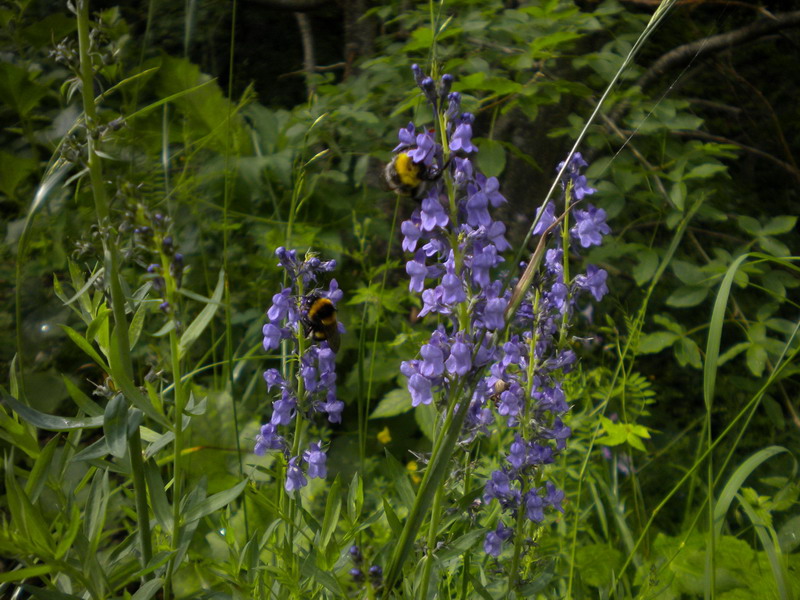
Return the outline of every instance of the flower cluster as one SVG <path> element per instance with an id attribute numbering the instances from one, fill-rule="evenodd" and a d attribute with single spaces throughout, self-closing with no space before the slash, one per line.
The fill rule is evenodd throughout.
<path id="1" fill-rule="evenodd" d="M 580 170 L 588 164 L 576 152 L 563 170 L 561 203 L 549 202 L 541 210 L 533 234 L 546 237 L 547 250 L 530 283 L 515 282 L 523 296 L 518 309 L 512 314 L 512 286 L 496 271 L 504 261 L 502 253 L 510 248 L 504 223 L 492 217 L 492 211 L 506 202 L 496 178 L 483 176 L 471 162 L 478 149 L 472 141 L 473 114 L 461 112 L 459 93 L 449 91 L 452 78 L 445 75 L 438 84 L 414 67 L 415 79 L 434 110 L 439 129 L 417 131 L 412 123 L 400 130 L 396 153 L 405 153 L 421 172 L 441 173 L 427 188 L 421 204 L 401 226 L 404 250 L 414 255 L 406 264 L 410 290 L 421 294 L 423 305 L 420 315 L 438 314 L 440 324 L 421 348 L 418 358 L 402 363 L 401 371 L 407 378 L 412 405 L 431 404 L 437 398 L 449 398 L 453 389 L 472 393 L 461 438 L 464 444 L 493 427 L 505 438 L 512 439 L 504 467 L 493 472 L 485 487 L 484 502 L 498 501 L 511 524 L 521 510 L 530 521 L 542 522 L 546 507 L 562 511 L 563 492 L 551 482 L 542 480 L 544 466 L 553 462 L 572 432 L 562 419 L 570 408 L 560 381 L 575 365 L 577 357 L 567 344 L 567 332 L 581 295 L 589 294 L 599 301 L 607 291 L 605 270 L 590 265 L 585 273 L 569 277 L 569 252 L 564 253 L 563 242 L 574 252 L 598 244 L 609 231 L 604 211 L 583 201 L 594 192 Z M 499 556 L 504 542 L 516 534 L 503 523 L 505 515 L 485 538 L 484 550 L 490 555 Z"/>
<path id="2" fill-rule="evenodd" d="M 314 413 L 325 413 L 330 423 L 340 423 L 344 404 L 336 395 L 335 354 L 326 341 L 309 345 L 305 340 L 308 308 L 311 300 L 322 296 L 335 305 L 343 297 L 335 279 L 331 280 L 327 291 L 312 289 L 320 275 L 335 269 L 335 261 L 322 261 L 310 252 L 302 261 L 297 258 L 296 251 L 279 247 L 275 253 L 279 260 L 279 265 L 285 269 L 292 284 L 274 295 L 267 313 L 268 322 L 263 326 L 263 346 L 267 353 L 278 348 L 284 340 L 295 342 L 291 351 L 300 358 L 297 376 L 290 377 L 273 368 L 265 370 L 264 377 L 269 392 L 276 391 L 278 396 L 273 402 L 271 420 L 262 426 L 253 451 L 260 456 L 268 450 L 277 450 L 283 453 L 287 463 L 285 488 L 288 493 L 297 490 L 308 484 L 305 476 L 323 478 L 327 476 L 326 455 L 321 446 L 322 442 L 314 442 L 300 455 L 291 455 L 298 450 L 290 446 L 280 429 L 291 426 L 298 414 L 310 416 Z M 303 462 L 307 466 L 303 472 Z"/>

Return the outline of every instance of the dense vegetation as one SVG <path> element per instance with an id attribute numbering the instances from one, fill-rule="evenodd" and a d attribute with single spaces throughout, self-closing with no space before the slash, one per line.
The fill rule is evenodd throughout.
<path id="1" fill-rule="evenodd" d="M 798 205 L 797 12 L 749 4 L 453 0 L 439 2 L 282 0 L 164 3 L 17 0 L 0 8 L 0 203 L 5 229 L 0 259 L 0 351 L 3 364 L 0 410 L 0 596 L 14 598 L 696 598 L 800 598 L 798 443 Z"/>

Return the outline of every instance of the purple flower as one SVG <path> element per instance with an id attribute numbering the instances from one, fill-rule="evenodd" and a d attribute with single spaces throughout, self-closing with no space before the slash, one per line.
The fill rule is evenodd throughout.
<path id="1" fill-rule="evenodd" d="M 298 490 L 307 485 L 307 481 L 301 469 L 297 464 L 299 457 L 292 457 L 289 461 L 287 465 L 285 487 L 286 492 L 289 493 Z"/>
<path id="2" fill-rule="evenodd" d="M 502 543 L 506 540 L 511 537 L 513 533 L 513 529 L 503 526 L 502 523 L 498 523 L 496 530 L 488 532 L 484 542 L 484 551 L 488 554 L 494 557 L 498 557 L 502 550 Z"/>
<path id="3" fill-rule="evenodd" d="M 460 112 L 461 108 L 461 94 L 458 92 L 452 92 L 448 94 L 448 106 L 446 110 L 446 117 L 450 122 L 454 121 Z"/>
<path id="4" fill-rule="evenodd" d="M 264 454 L 268 450 L 279 450 L 284 448 L 285 442 L 283 438 L 277 434 L 275 424 L 269 423 L 262 426 L 260 430 L 260 434 L 256 437 L 256 445 L 255 443 L 254 453 L 260 456 Z"/>
<path id="5" fill-rule="evenodd" d="M 345 406 L 344 402 L 337 399 L 334 390 L 330 390 L 327 395 L 325 402 L 319 403 L 319 408 L 328 415 L 328 421 L 332 423 L 341 423 L 341 415 Z"/>
<path id="6" fill-rule="evenodd" d="M 553 428 L 545 433 L 545 436 L 556 441 L 556 448 L 559 450 L 563 450 L 566 446 L 566 440 L 571 436 L 571 429 L 563 423 L 559 417 L 556 417 Z"/>
<path id="7" fill-rule="evenodd" d="M 267 389 L 269 392 L 272 388 L 278 386 L 283 387 L 287 384 L 277 369 L 272 368 L 265 371 L 263 375 L 267 385 Z"/>
<path id="8" fill-rule="evenodd" d="M 421 164 L 427 167 L 432 167 L 434 159 L 434 153 L 436 145 L 430 132 L 425 131 L 416 136 L 416 147 L 409 151 L 408 154 L 414 163 Z"/>
<path id="9" fill-rule="evenodd" d="M 467 213 L 467 223 L 474 227 L 490 225 L 492 221 L 488 211 L 488 206 L 489 202 L 486 194 L 474 185 L 468 185 L 468 196 L 466 205 Z"/>
<path id="10" fill-rule="evenodd" d="M 444 355 L 442 349 L 432 344 L 426 344 L 421 347 L 420 353 L 423 359 L 419 366 L 419 373 L 426 378 L 432 378 L 442 376 L 444 369 Z"/>
<path id="11" fill-rule="evenodd" d="M 452 152 L 457 152 L 470 153 L 477 152 L 477 148 L 471 143 L 472 133 L 472 121 L 464 118 L 469 113 L 465 113 L 462 117 L 461 121 L 456 127 L 455 131 L 450 139 L 449 147 Z"/>
<path id="12" fill-rule="evenodd" d="M 489 270 L 498 264 L 502 259 L 498 256 L 496 247 L 490 244 L 484 245 L 476 243 L 473 249 L 473 255 L 471 263 L 472 276 L 473 282 L 482 288 L 489 286 L 491 282 Z"/>
<path id="13" fill-rule="evenodd" d="M 586 210 L 574 210 L 574 216 L 576 223 L 570 230 L 572 237 L 577 238 L 583 248 L 587 248 L 593 245 L 601 245 L 603 236 L 611 232 L 610 228 L 606 223 L 606 214 L 604 210 L 589 204 Z"/>
<path id="14" fill-rule="evenodd" d="M 538 495 L 539 489 L 537 488 L 533 488 L 527 492 L 525 499 L 526 517 L 530 520 L 538 523 L 544 521 L 544 514 L 543 510 L 545 505 L 545 500 Z"/>
<path id="15" fill-rule="evenodd" d="M 518 383 L 512 382 L 508 389 L 504 391 L 500 394 L 500 402 L 498 405 L 498 413 L 503 416 L 515 417 L 519 415 L 524 407 L 524 396 L 523 391 Z"/>
<path id="16" fill-rule="evenodd" d="M 543 214 L 540 206 L 537 210 L 537 217 L 539 220 L 533 231 L 533 235 L 539 235 L 546 231 L 556 221 L 555 212 L 555 204 L 552 202 L 548 202 L 545 207 Z"/>
<path id="17" fill-rule="evenodd" d="M 463 341 L 463 335 L 456 338 L 450 349 L 450 355 L 445 363 L 448 373 L 464 376 L 471 370 L 471 347 Z"/>
<path id="18" fill-rule="evenodd" d="M 482 174 L 478 174 L 476 177 L 476 182 L 483 190 L 492 206 L 496 208 L 507 202 L 506 198 L 499 192 L 499 181 L 495 176 L 487 178 Z"/>
<path id="19" fill-rule="evenodd" d="M 416 209 L 409 220 L 403 221 L 401 225 L 401 231 L 404 237 L 403 238 L 402 247 L 405 252 L 414 252 L 418 241 L 422 235 L 420 214 L 418 209 Z"/>
<path id="20" fill-rule="evenodd" d="M 290 425 L 294 417 L 297 404 L 296 400 L 287 389 L 283 389 L 281 398 L 273 403 L 273 413 L 270 422 L 274 425 Z"/>
<path id="21" fill-rule="evenodd" d="M 587 181 L 585 176 L 580 174 L 580 169 L 589 165 L 583 158 L 581 153 L 577 152 L 573 154 L 567 167 L 562 183 L 565 187 L 568 180 L 572 181 L 572 194 L 578 201 L 582 200 L 584 196 L 593 194 L 596 190 L 587 185 Z M 564 165 L 563 161 L 557 166 L 557 171 L 560 171 Z"/>
<path id="22" fill-rule="evenodd" d="M 272 299 L 273 303 L 267 312 L 267 316 L 271 323 L 276 323 L 286 318 L 292 309 L 291 294 L 291 288 L 284 288 L 282 291 L 274 295 Z"/>
<path id="23" fill-rule="evenodd" d="M 430 380 L 419 374 L 413 374 L 408 381 L 408 388 L 412 398 L 412 407 L 416 407 L 420 404 L 431 404 L 432 400 L 432 384 Z"/>
<path id="24" fill-rule="evenodd" d="M 399 144 L 392 151 L 396 153 L 414 145 L 416 136 L 416 130 L 413 122 L 409 122 L 406 128 L 401 128 L 398 133 Z"/>
<path id="25" fill-rule="evenodd" d="M 409 285 L 409 291 L 421 293 L 424 289 L 424 284 L 425 280 L 428 275 L 428 268 L 425 263 L 425 254 L 423 250 L 418 250 L 415 254 L 413 260 L 408 261 L 406 265 L 406 273 L 410 276 Z"/>
<path id="26" fill-rule="evenodd" d="M 588 265 L 586 275 L 580 275 L 575 277 L 575 284 L 578 288 L 590 291 L 594 298 L 599 302 L 609 290 L 606 284 L 607 276 L 607 272 L 603 269 L 599 268 L 594 265 Z"/>
<path id="27" fill-rule="evenodd" d="M 488 504 L 493 499 L 498 499 L 501 503 L 512 501 L 520 493 L 516 490 L 512 490 L 510 480 L 508 474 L 501 470 L 494 470 L 491 475 L 491 479 L 485 484 L 483 499 Z"/>
<path id="28" fill-rule="evenodd" d="M 449 218 L 442 205 L 439 200 L 437 188 L 433 188 L 429 194 L 422 200 L 421 211 L 421 226 L 422 230 L 428 232 L 433 230 L 437 227 L 445 227 L 449 222 Z"/>
<path id="29" fill-rule="evenodd" d="M 455 166 L 453 176 L 454 183 L 459 189 L 463 189 L 466 185 L 474 180 L 473 169 L 471 161 L 467 158 L 455 157 L 453 162 Z"/>
<path id="30" fill-rule="evenodd" d="M 520 435 L 516 433 L 515 440 L 510 447 L 510 453 L 507 458 L 507 459 L 516 470 L 521 469 L 526 464 L 527 456 L 527 445 Z"/>
<path id="31" fill-rule="evenodd" d="M 263 349 L 268 352 L 279 347 L 280 341 L 288 336 L 288 330 L 282 329 L 270 323 L 263 325 L 262 332 L 264 337 L 263 340 Z"/>
<path id="32" fill-rule="evenodd" d="M 544 500 L 545 504 L 554 508 L 560 512 L 565 512 L 561 504 L 565 497 L 565 493 L 561 490 L 557 488 L 551 482 L 547 482 L 546 487 L 547 491 Z"/>
<path id="33" fill-rule="evenodd" d="M 309 449 L 304 452 L 303 459 L 309 465 L 308 470 L 308 476 L 311 478 L 325 478 L 327 474 L 326 462 L 327 458 L 325 452 L 320 449 L 321 442 L 309 444 Z"/>

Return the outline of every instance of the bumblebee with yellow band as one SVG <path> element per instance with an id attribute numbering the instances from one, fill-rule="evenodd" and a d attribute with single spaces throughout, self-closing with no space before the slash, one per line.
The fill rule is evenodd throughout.
<path id="1" fill-rule="evenodd" d="M 428 184 L 440 178 L 444 170 L 435 166 L 427 167 L 423 164 L 414 162 L 409 152 L 399 152 L 384 169 L 384 175 L 388 186 L 400 196 L 410 196 L 418 200 L 422 199 L 428 188 Z"/>
<path id="2" fill-rule="evenodd" d="M 307 298 L 307 304 L 308 308 L 305 315 L 302 320 L 303 322 L 305 335 L 318 342 L 327 341 L 329 346 L 334 353 L 338 352 L 340 344 L 340 336 L 338 327 L 337 314 L 336 308 L 330 299 L 314 294 Z"/>

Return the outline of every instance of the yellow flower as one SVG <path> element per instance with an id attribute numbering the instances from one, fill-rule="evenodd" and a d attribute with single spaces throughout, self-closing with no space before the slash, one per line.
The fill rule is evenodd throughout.
<path id="1" fill-rule="evenodd" d="M 387 425 L 384 429 L 377 434 L 377 439 L 381 444 L 385 445 L 392 441 L 389 429 Z"/>
<path id="2" fill-rule="evenodd" d="M 418 466 L 416 461 L 409 461 L 406 466 L 406 468 L 409 473 L 414 484 L 419 484 L 421 481 L 421 477 L 417 475 Z"/>

